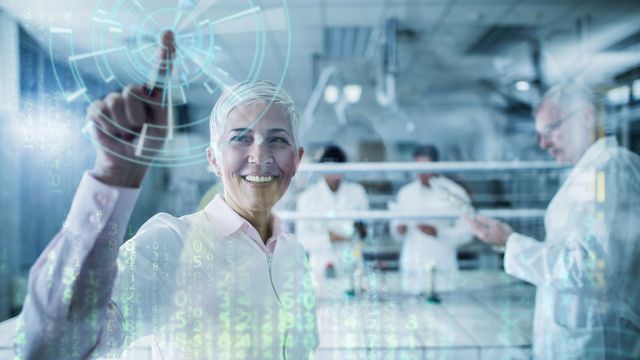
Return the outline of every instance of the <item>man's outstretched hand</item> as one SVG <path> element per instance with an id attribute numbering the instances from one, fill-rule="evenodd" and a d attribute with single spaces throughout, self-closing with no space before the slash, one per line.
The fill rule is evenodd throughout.
<path id="1" fill-rule="evenodd" d="M 512 228 L 507 224 L 497 220 L 480 215 L 473 216 L 472 217 L 463 213 L 462 217 L 468 224 L 473 234 L 483 241 L 489 244 L 501 246 L 505 245 L 509 237 L 513 232 Z"/>

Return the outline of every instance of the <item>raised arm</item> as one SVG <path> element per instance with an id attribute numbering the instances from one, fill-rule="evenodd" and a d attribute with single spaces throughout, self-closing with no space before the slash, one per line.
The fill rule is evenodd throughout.
<path id="1" fill-rule="evenodd" d="M 125 333 L 121 313 L 110 299 L 117 272 L 116 261 L 119 247 L 123 240 L 127 224 L 138 195 L 140 185 L 147 171 L 149 162 L 163 145 L 167 121 L 166 109 L 149 103 L 161 101 L 161 91 L 143 86 L 130 86 L 121 93 L 112 93 L 102 100 L 94 102 L 88 109 L 87 116 L 97 153 L 94 169 L 83 176 L 63 227 L 55 236 L 30 270 L 27 295 L 20 319 L 15 342 L 18 359 L 84 359 L 102 352 L 118 351 Z M 162 59 L 157 75 L 166 76 L 174 49 L 173 33 L 165 33 L 159 55 Z M 135 134 L 144 133 L 143 126 L 147 135 L 155 140 L 144 139 L 144 153 L 136 152 L 136 146 L 140 140 Z"/>

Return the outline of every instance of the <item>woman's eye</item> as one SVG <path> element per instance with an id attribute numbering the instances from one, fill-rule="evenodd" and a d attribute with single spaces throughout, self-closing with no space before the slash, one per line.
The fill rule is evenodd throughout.
<path id="1" fill-rule="evenodd" d="M 238 135 L 230 138 L 230 142 L 250 142 L 250 138 L 248 136 L 244 135 Z"/>
<path id="2" fill-rule="evenodd" d="M 289 144 L 289 142 L 286 138 L 277 136 L 278 137 L 272 137 L 269 142 L 271 143 L 282 144 Z"/>

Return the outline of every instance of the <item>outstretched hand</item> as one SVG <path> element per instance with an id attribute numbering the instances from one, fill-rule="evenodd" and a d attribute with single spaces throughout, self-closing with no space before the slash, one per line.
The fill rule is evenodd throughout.
<path id="1" fill-rule="evenodd" d="M 494 245 L 504 246 L 508 238 L 513 232 L 512 228 L 509 225 L 497 220 L 480 215 L 476 215 L 472 217 L 466 214 L 462 214 L 463 219 L 467 222 L 472 232 L 484 242 Z"/>
<path id="2" fill-rule="evenodd" d="M 92 136 L 97 144 L 97 155 L 94 167 L 91 173 L 98 180 L 109 185 L 127 187 L 139 187 L 147 171 L 149 164 L 161 149 L 167 134 L 167 128 L 168 108 L 159 105 L 162 99 L 162 91 L 158 89 L 154 82 L 149 85 L 127 86 L 122 93 L 115 92 L 108 95 L 103 100 L 98 100 L 91 104 L 87 111 L 87 121 L 93 125 Z M 159 64 L 156 74 L 162 80 L 171 72 L 171 60 L 175 52 L 175 42 L 173 33 L 168 31 L 163 34 L 162 41 L 158 54 Z"/>

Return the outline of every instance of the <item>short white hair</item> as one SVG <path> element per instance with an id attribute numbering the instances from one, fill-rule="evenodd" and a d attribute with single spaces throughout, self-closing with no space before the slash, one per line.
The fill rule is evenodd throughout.
<path id="1" fill-rule="evenodd" d="M 224 91 L 214 106 L 210 118 L 210 145 L 213 149 L 217 157 L 220 150 L 219 146 L 220 134 L 224 129 L 229 114 L 236 108 L 261 102 L 265 102 L 269 106 L 277 106 L 286 113 L 289 117 L 291 124 L 294 145 L 297 149 L 299 143 L 298 140 L 299 136 L 298 132 L 300 119 L 298 112 L 292 99 L 285 90 L 271 82 L 266 80 L 260 80 L 256 81 L 245 81 L 228 88 Z"/>
<path id="2" fill-rule="evenodd" d="M 571 83 L 561 83 L 550 88 L 543 96 L 535 110 L 534 115 L 538 113 L 543 105 L 547 103 L 557 104 L 563 112 L 573 112 L 581 108 L 595 109 L 595 98 L 593 92 L 587 87 L 581 84 Z"/>

